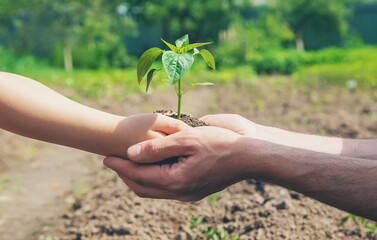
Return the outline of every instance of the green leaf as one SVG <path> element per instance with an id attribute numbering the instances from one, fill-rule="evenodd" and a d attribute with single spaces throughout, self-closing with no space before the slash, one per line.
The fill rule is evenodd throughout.
<path id="1" fill-rule="evenodd" d="M 188 231 L 186 229 L 185 233 L 186 237 L 188 240 L 192 240 L 193 238 L 192 239 L 192 234 Z"/>
<path id="2" fill-rule="evenodd" d="M 238 240 L 239 238 L 239 234 L 236 235 L 230 238 L 230 240 Z"/>
<path id="3" fill-rule="evenodd" d="M 197 54 L 200 54 L 206 62 L 208 65 L 210 67 L 214 69 L 216 68 L 215 63 L 214 57 L 212 55 L 208 50 L 204 49 L 203 49 Z"/>
<path id="4" fill-rule="evenodd" d="M 347 222 L 350 217 L 350 215 L 348 215 L 343 217 L 342 217 L 340 222 L 338 226 L 343 226 L 345 222 Z"/>
<path id="5" fill-rule="evenodd" d="M 179 51 L 180 53 L 184 53 L 192 50 L 193 49 L 203 46 L 208 45 L 214 43 L 212 42 L 208 42 L 206 43 L 196 43 L 192 44 L 182 47 Z"/>
<path id="6" fill-rule="evenodd" d="M 207 225 L 201 228 L 200 229 L 199 231 L 204 234 L 205 233 L 208 231 L 208 226 Z"/>
<path id="7" fill-rule="evenodd" d="M 220 234 L 220 238 L 223 239 L 225 239 L 226 235 L 226 233 L 225 229 L 222 229 Z"/>
<path id="8" fill-rule="evenodd" d="M 374 229 L 370 226 L 365 226 L 364 229 L 365 232 L 368 233 L 373 233 L 374 231 Z"/>
<path id="9" fill-rule="evenodd" d="M 175 46 L 165 41 L 165 40 L 161 38 L 162 41 L 174 52 L 178 53 L 178 48 Z"/>
<path id="10" fill-rule="evenodd" d="M 140 58 L 137 67 L 137 75 L 139 84 L 140 84 L 142 80 L 147 73 L 149 69 L 152 65 L 153 63 L 160 54 L 164 52 L 164 51 L 160 49 L 155 47 L 156 48 L 152 48 L 143 53 L 143 54 Z"/>
<path id="11" fill-rule="evenodd" d="M 189 41 L 188 34 L 185 35 L 181 38 L 177 40 L 176 41 L 175 43 L 177 48 L 180 49 L 181 47 L 185 47 L 185 46 L 189 45 Z"/>
<path id="12" fill-rule="evenodd" d="M 151 82 L 153 78 L 156 74 L 157 72 L 161 70 L 162 69 L 152 69 L 148 72 L 147 76 L 147 80 L 146 91 L 147 93 Z"/>
<path id="13" fill-rule="evenodd" d="M 196 222 L 197 226 L 198 225 L 202 222 L 204 218 L 203 217 L 199 217 Z"/>
<path id="14" fill-rule="evenodd" d="M 192 66 L 194 61 L 194 57 L 190 53 L 178 54 L 172 51 L 166 51 L 162 56 L 162 61 L 170 81 L 170 84 L 173 85 L 179 81 L 183 76 Z"/>

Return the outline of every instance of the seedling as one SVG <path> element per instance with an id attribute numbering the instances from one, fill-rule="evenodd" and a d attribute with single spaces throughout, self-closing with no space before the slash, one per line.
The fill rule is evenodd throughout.
<path id="1" fill-rule="evenodd" d="M 4 191 L 7 188 L 11 188 L 12 186 L 12 181 L 9 179 L 0 179 L 0 193 Z"/>
<path id="2" fill-rule="evenodd" d="M 186 238 L 190 240 L 194 239 L 198 239 L 200 234 L 201 235 L 200 239 L 215 240 L 238 240 L 239 238 L 239 234 L 232 236 L 228 235 L 227 231 L 224 229 L 219 229 L 215 227 L 210 227 L 207 225 L 200 227 L 200 225 L 203 221 L 203 217 L 196 218 L 190 217 L 187 218 L 189 222 L 188 224 L 191 230 L 195 230 L 195 232 L 199 232 L 199 235 L 195 235 L 190 231 L 189 230 L 185 230 Z"/>
<path id="3" fill-rule="evenodd" d="M 74 196 L 77 198 L 82 198 L 87 195 L 87 194 L 89 191 L 89 186 L 86 184 L 82 184 L 84 185 L 80 185 L 74 186 Z"/>
<path id="4" fill-rule="evenodd" d="M 192 217 L 188 217 L 189 225 L 190 228 L 197 228 L 202 221 L 203 221 L 203 217 L 200 217 L 196 219 L 197 218 Z"/>
<path id="5" fill-rule="evenodd" d="M 208 82 L 191 84 L 191 87 L 184 91 L 182 89 L 182 77 L 189 71 L 193 64 L 195 55 L 201 55 L 208 65 L 211 68 L 215 69 L 215 61 L 211 53 L 205 49 L 199 50 L 196 48 L 211 44 L 213 42 L 201 43 L 197 43 L 189 44 L 189 38 L 187 34 L 176 41 L 175 46 L 161 39 L 170 49 L 170 51 L 165 51 L 159 48 L 155 47 L 148 50 L 143 53 L 139 60 L 137 68 L 137 74 L 139 85 L 147 74 L 147 79 L 146 92 L 147 92 L 153 78 L 160 70 L 165 69 L 166 73 L 167 73 L 170 85 L 175 87 L 175 90 L 178 97 L 178 111 L 177 118 L 181 119 L 181 108 L 182 96 L 194 87 L 200 85 L 214 85 Z M 155 61 L 162 53 L 162 58 L 163 68 L 159 69 L 150 68 Z"/>
<path id="6" fill-rule="evenodd" d="M 40 235 L 39 238 L 39 240 L 59 240 L 59 238 L 50 236 Z"/>
<path id="7" fill-rule="evenodd" d="M 220 192 L 218 192 L 213 194 L 209 196 L 208 197 L 208 204 L 211 205 L 217 205 L 218 203 L 219 198 L 220 200 Z"/>
<path id="8" fill-rule="evenodd" d="M 368 220 L 362 217 L 361 217 L 351 214 L 348 215 L 342 218 L 340 223 L 339 226 L 343 226 L 349 219 L 355 219 L 361 223 L 364 227 L 364 231 L 365 231 L 368 238 L 369 239 L 376 239 L 377 237 L 377 223 L 372 223 Z"/>

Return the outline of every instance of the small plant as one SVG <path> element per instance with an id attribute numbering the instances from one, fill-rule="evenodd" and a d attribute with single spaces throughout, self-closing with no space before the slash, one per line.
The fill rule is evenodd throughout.
<path id="1" fill-rule="evenodd" d="M 189 224 L 188 224 L 191 229 L 193 228 L 197 228 L 202 221 L 203 221 L 203 217 L 196 218 L 198 219 L 192 217 L 188 217 Z"/>
<path id="2" fill-rule="evenodd" d="M 218 193 L 214 193 L 209 196 L 208 197 L 208 204 L 211 205 L 217 205 L 218 203 L 219 198 L 220 200 L 220 192 L 216 192 Z"/>
<path id="3" fill-rule="evenodd" d="M 85 196 L 86 196 L 89 191 L 89 186 L 86 184 L 82 184 L 84 185 L 80 185 L 74 186 L 74 194 L 75 198 L 81 198 Z"/>
<path id="4" fill-rule="evenodd" d="M 39 238 L 39 240 L 59 240 L 59 238 L 50 236 L 40 235 Z"/>
<path id="5" fill-rule="evenodd" d="M 191 217 L 187 217 L 188 221 L 189 221 L 188 225 L 190 229 L 198 231 L 202 236 L 202 238 L 209 240 L 235 240 L 239 239 L 239 235 L 230 236 L 225 229 L 221 229 L 221 230 L 215 227 L 210 227 L 206 225 L 202 227 L 199 228 L 199 227 L 203 220 L 203 217 L 195 218 Z M 186 238 L 190 240 L 192 239 L 196 239 L 194 235 L 191 231 L 186 230 L 185 235 L 186 233 Z"/>
<path id="6" fill-rule="evenodd" d="M 200 230 L 206 238 L 206 239 L 221 240 L 237 240 L 239 239 L 239 235 L 229 236 L 226 231 L 227 230 L 223 229 L 219 230 L 219 229 L 215 227 L 210 227 L 206 226 L 200 229 Z"/>
<path id="7" fill-rule="evenodd" d="M 0 179 L 0 193 L 4 191 L 6 188 L 10 188 L 12 185 L 12 181 L 9 179 Z"/>
<path id="8" fill-rule="evenodd" d="M 168 76 L 170 85 L 175 86 L 175 90 L 178 97 L 178 114 L 177 118 L 181 119 L 181 106 L 182 96 L 194 87 L 200 85 L 213 85 L 213 83 L 206 82 L 204 83 L 192 83 L 190 88 L 184 91 L 182 89 L 182 77 L 189 71 L 193 64 L 195 55 L 201 55 L 208 65 L 211 68 L 215 69 L 215 61 L 212 55 L 208 50 L 202 49 L 200 51 L 196 48 L 211 44 L 213 42 L 189 44 L 189 38 L 187 34 L 176 41 L 175 46 L 161 39 L 170 49 L 172 51 L 165 51 L 156 47 L 150 49 L 143 53 L 139 60 L 137 67 L 137 74 L 139 85 L 147 74 L 147 80 L 146 91 L 148 91 L 151 81 L 158 71 L 162 70 L 164 68 L 158 69 L 150 68 L 157 58 L 162 54 L 162 62 L 165 70 Z"/>
<path id="9" fill-rule="evenodd" d="M 362 217 L 361 217 L 351 214 L 348 215 L 342 218 L 340 223 L 339 226 L 343 226 L 349 219 L 354 219 L 358 221 L 363 224 L 364 228 L 365 233 L 366 232 L 368 239 L 377 239 L 377 223 L 372 223 L 368 220 Z"/>

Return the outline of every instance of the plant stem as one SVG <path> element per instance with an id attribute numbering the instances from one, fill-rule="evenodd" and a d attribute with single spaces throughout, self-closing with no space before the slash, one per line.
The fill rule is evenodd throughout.
<path id="1" fill-rule="evenodd" d="M 178 112 L 177 119 L 181 119 L 181 101 L 182 97 L 183 93 L 182 95 L 181 79 L 179 79 L 178 82 L 178 95 L 177 93 L 178 97 Z"/>

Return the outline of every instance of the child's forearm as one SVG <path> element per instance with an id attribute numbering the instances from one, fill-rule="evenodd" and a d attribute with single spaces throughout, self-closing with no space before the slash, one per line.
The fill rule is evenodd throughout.
<path id="1" fill-rule="evenodd" d="M 0 72 L 0 128 L 28 137 L 58 144 L 72 147 L 103 155 L 112 155 L 125 156 L 126 142 L 127 133 L 122 131 L 126 130 L 122 123 L 126 118 L 99 111 L 79 104 L 55 92 L 43 85 L 30 79 L 13 74 Z"/>

